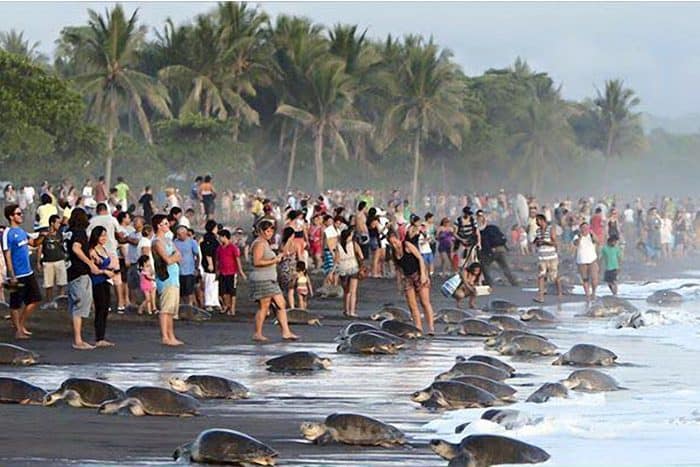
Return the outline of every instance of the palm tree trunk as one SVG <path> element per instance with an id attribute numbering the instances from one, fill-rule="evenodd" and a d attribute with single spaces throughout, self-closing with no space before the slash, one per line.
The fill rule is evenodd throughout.
<path id="1" fill-rule="evenodd" d="M 292 142 L 290 154 L 290 159 L 288 169 L 285 191 L 288 191 L 291 185 L 293 177 L 294 166 L 295 164 L 296 154 L 298 135 L 298 125 L 295 125 L 292 138 Z"/>
<path id="2" fill-rule="evenodd" d="M 611 123 L 611 124 L 608 130 L 608 135 L 606 149 L 606 158 L 610 158 L 612 154 L 613 141 L 614 137 L 614 123 Z"/>
<path id="3" fill-rule="evenodd" d="M 412 202 L 413 206 L 417 206 L 418 186 L 418 179 L 420 159 L 420 128 L 416 132 L 414 144 L 414 167 L 412 187 Z"/>
<path id="4" fill-rule="evenodd" d="M 114 136 L 115 138 L 114 132 L 110 131 L 108 135 L 107 146 L 107 154 L 105 172 L 105 181 L 107 188 L 111 187 L 112 166 L 113 162 L 113 156 Z"/>
<path id="5" fill-rule="evenodd" d="M 316 183 L 318 191 L 322 192 L 324 185 L 323 151 L 324 133 L 324 125 L 322 122 L 318 127 L 316 132 L 315 139 L 315 161 Z"/>
<path id="6" fill-rule="evenodd" d="M 287 121 L 285 117 L 282 121 L 279 138 L 278 145 L 278 150 L 281 154 L 282 152 L 284 147 L 286 132 L 286 127 Z M 295 126 L 295 130 L 296 132 L 296 128 Z"/>

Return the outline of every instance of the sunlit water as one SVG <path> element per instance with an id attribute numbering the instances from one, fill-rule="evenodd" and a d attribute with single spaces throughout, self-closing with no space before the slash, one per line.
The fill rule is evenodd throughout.
<path id="1" fill-rule="evenodd" d="M 516 367 L 520 376 L 506 381 L 519 389 L 518 402 L 510 407 L 544 419 L 538 424 L 508 431 L 488 421 L 473 422 L 460 436 L 453 433 L 457 425 L 478 419 L 485 409 L 473 409 L 436 413 L 427 411 L 408 400 L 411 392 L 429 385 L 436 374 L 451 367 L 455 356 L 485 353 L 480 339 L 442 338 L 415 343 L 397 356 L 359 356 L 335 354 L 335 343 L 309 344 L 304 348 L 333 358 L 333 370 L 294 376 L 266 372 L 263 362 L 270 357 L 299 347 L 270 347 L 269 354 L 262 356 L 252 346 L 215 346 L 210 353 L 184 353 L 169 361 L 133 364 L 42 366 L 9 372 L 0 371 L 0 375 L 22 377 L 45 388 L 56 388 L 64 379 L 73 376 L 103 379 L 124 388 L 137 384 L 167 385 L 168 377 L 210 372 L 245 383 L 253 392 L 251 400 L 235 402 L 209 401 L 202 408 L 203 415 L 247 411 L 259 417 L 268 412 L 307 415 L 309 419 L 320 420 L 333 411 L 353 411 L 371 415 L 403 429 L 416 445 L 435 437 L 457 441 L 469 433 L 498 433 L 530 442 L 547 450 L 552 456 L 547 465 L 569 466 L 610 465 L 700 465 L 700 371 L 696 371 L 700 356 L 699 285 L 677 289 L 687 298 L 684 305 L 674 308 L 661 308 L 661 320 L 641 329 L 614 329 L 613 319 L 593 319 L 576 316 L 584 311 L 585 303 L 571 303 L 549 308 L 558 314 L 562 322 L 555 328 L 539 329 L 564 351 L 575 343 L 590 343 L 609 348 L 618 354 L 620 365 L 604 370 L 629 390 L 599 394 L 574 393 L 570 399 L 556 399 L 542 405 L 523 402 L 540 384 L 564 379 L 573 368 L 550 365 L 553 357 L 525 360 L 502 357 Z M 446 464 L 425 450 L 371 450 L 355 449 L 337 454 L 320 453 L 289 460 L 281 452 L 281 463 L 288 465 L 323 466 L 385 466 L 396 465 L 429 466 Z M 681 279 L 622 285 L 620 291 L 642 310 L 650 308 L 643 299 L 657 289 L 681 287 L 694 281 Z M 166 457 L 135 460 L 129 464 L 166 465 L 172 463 Z M 95 465 L 103 462 L 52 460 L 52 464 Z M 24 462 L 40 464 L 48 460 L 24 458 Z"/>

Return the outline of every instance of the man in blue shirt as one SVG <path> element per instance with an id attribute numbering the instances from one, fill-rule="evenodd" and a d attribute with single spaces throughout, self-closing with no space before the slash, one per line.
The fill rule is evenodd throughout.
<path id="1" fill-rule="evenodd" d="M 180 225 L 177 229 L 176 233 L 177 237 L 173 242 L 174 246 L 179 252 L 181 257 L 179 277 L 180 283 L 180 296 L 183 302 L 190 305 L 194 305 L 194 298 L 196 279 L 196 273 L 199 269 L 199 251 L 197 242 L 190 236 L 187 227 Z"/>
<path id="2" fill-rule="evenodd" d="M 42 241 L 38 239 L 30 239 L 27 233 L 22 229 L 23 213 L 17 204 L 12 204 L 5 207 L 4 214 L 10 225 L 3 233 L 2 246 L 5 257 L 9 287 L 11 291 L 9 301 L 11 312 L 12 322 L 16 330 L 15 339 L 29 339 L 31 335 L 25 325 L 28 318 L 42 299 L 38 283 L 31 266 L 29 246 L 37 246 Z"/>

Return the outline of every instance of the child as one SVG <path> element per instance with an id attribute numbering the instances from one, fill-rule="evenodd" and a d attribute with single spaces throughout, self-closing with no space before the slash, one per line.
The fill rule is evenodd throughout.
<path id="1" fill-rule="evenodd" d="M 148 315 L 152 315 L 155 311 L 157 314 L 156 305 L 156 291 L 155 278 L 153 270 L 151 258 L 147 255 L 141 255 L 138 260 L 138 267 L 140 279 L 140 288 L 145 297 L 144 302 L 138 307 L 138 314 L 142 316 L 144 307 Z"/>
<path id="2" fill-rule="evenodd" d="M 226 313 L 230 316 L 235 316 L 236 312 L 236 299 L 237 277 L 239 274 L 245 279 L 246 277 L 242 267 L 240 256 L 241 256 L 240 249 L 231 241 L 231 234 L 229 230 L 224 229 L 219 232 L 220 245 L 216 251 L 216 255 L 215 268 L 219 284 L 219 293 L 223 300 L 223 306 L 222 313 Z"/>
<path id="3" fill-rule="evenodd" d="M 613 295 L 617 295 L 618 290 L 617 281 L 617 277 L 622 257 L 621 250 L 617 244 L 618 240 L 618 236 L 609 237 L 606 245 L 602 249 L 601 254 L 601 258 L 604 268 L 604 279 Z"/>
<path id="4" fill-rule="evenodd" d="M 521 256 L 526 256 L 529 254 L 529 250 L 528 237 L 524 227 L 520 226 L 518 230 L 519 240 L 519 251 Z"/>
<path id="5" fill-rule="evenodd" d="M 306 269 L 306 263 L 303 261 L 297 261 L 296 266 L 296 273 L 294 278 L 292 279 L 295 292 L 298 298 L 299 309 L 307 309 L 308 305 L 308 297 L 313 295 L 312 285 Z"/>

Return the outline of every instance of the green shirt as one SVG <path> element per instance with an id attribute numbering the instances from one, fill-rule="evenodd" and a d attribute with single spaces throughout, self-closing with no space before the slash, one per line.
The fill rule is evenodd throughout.
<path id="1" fill-rule="evenodd" d="M 602 249 L 601 255 L 604 262 L 605 271 L 614 270 L 619 269 L 619 262 L 622 258 L 622 254 L 620 249 L 618 245 L 612 246 L 606 244 Z"/>
<path id="2" fill-rule="evenodd" d="M 114 187 L 117 191 L 117 197 L 119 200 L 126 201 L 128 196 L 129 188 L 129 187 L 126 183 L 122 182 L 121 182 Z"/>

